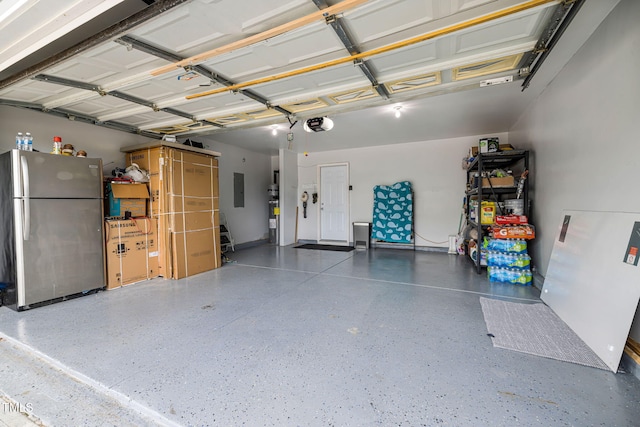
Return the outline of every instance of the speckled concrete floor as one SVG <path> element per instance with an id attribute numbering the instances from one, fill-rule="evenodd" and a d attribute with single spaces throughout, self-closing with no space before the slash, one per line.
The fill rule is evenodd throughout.
<path id="1" fill-rule="evenodd" d="M 8 360 L 0 359 L 0 390 L 18 403 L 31 404 L 33 415 L 48 425 L 104 425 L 267 426 L 595 426 L 634 426 L 640 419 L 640 382 L 633 376 L 493 348 L 484 323 L 479 296 L 493 296 L 521 302 L 538 301 L 539 293 L 535 288 L 491 284 L 462 257 L 438 253 L 385 249 L 345 253 L 274 247 L 266 245 L 235 252 L 230 263 L 217 270 L 178 281 L 158 279 L 19 313 L 0 308 L 0 344 L 7 351 L 34 351 L 43 367 L 36 370 L 25 368 L 25 377 L 14 375 L 20 369 Z M 104 395 L 100 405 L 108 409 L 108 418 L 88 409 L 85 394 L 76 390 L 56 391 L 50 383 L 58 381 L 44 371 L 46 366 L 66 375 L 95 400 Z"/>

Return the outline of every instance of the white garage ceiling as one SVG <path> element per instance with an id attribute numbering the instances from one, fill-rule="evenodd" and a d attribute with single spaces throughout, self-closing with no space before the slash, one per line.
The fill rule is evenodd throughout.
<path id="1" fill-rule="evenodd" d="M 545 0 L 196 0 L 185 1 L 99 0 L 1 0 L 0 5 L 0 103 L 154 137 L 173 135 L 179 138 L 211 139 L 269 153 L 284 145 L 300 152 L 427 140 L 506 131 L 574 53 L 618 1 L 589 0 L 584 2 Z M 328 115 L 336 124 L 331 132 L 305 133 L 301 125 L 306 119 Z M 571 20 L 561 42 L 542 65 L 543 52 Z M 514 80 L 506 84 L 484 86 L 483 81 L 504 77 Z M 528 90 L 522 91 L 523 81 L 539 66 Z M 294 143 L 287 143 L 288 132 L 294 133 Z"/>

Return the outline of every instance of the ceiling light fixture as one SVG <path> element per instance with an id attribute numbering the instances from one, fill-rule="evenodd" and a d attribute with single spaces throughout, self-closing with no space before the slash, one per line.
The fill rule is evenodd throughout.
<path id="1" fill-rule="evenodd" d="M 276 125 L 272 125 L 272 130 L 271 132 L 273 136 L 277 136 L 278 132 L 278 126 Z"/>
<path id="2" fill-rule="evenodd" d="M 400 105 L 398 105 L 394 107 L 395 112 L 395 116 L 396 118 L 400 118 L 401 116 L 401 111 L 403 107 Z"/>

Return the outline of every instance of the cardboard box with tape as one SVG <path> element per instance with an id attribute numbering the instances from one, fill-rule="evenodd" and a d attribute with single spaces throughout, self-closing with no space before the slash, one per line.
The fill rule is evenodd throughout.
<path id="1" fill-rule="evenodd" d="M 190 147 L 172 143 L 154 141 L 143 146 L 125 147 L 127 165 L 135 163 L 151 173 L 149 185 L 151 196 L 149 207 L 149 215 L 158 220 L 159 261 L 160 275 L 166 278 L 179 279 L 220 267 L 222 263 L 220 243 L 219 216 L 218 161 L 219 153 L 204 149 Z"/>
<path id="2" fill-rule="evenodd" d="M 123 217 L 127 216 L 134 217 L 146 217 L 146 212 L 147 202 L 149 198 L 148 186 L 144 183 L 119 183 L 111 182 L 107 183 L 105 192 L 107 197 L 107 210 L 106 215 L 112 217 Z"/>
<path id="3" fill-rule="evenodd" d="M 107 290 L 153 278 L 158 276 L 157 224 L 155 219 L 147 218 L 138 218 L 134 219 L 106 219 L 105 224 L 105 233 L 107 268 Z"/>

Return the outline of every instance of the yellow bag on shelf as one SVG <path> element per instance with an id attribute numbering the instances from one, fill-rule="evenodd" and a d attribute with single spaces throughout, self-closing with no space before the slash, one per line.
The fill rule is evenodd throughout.
<path id="1" fill-rule="evenodd" d="M 495 202 L 483 201 L 480 209 L 481 215 L 480 213 L 481 224 L 485 225 L 486 224 L 495 224 L 496 206 Z"/>

